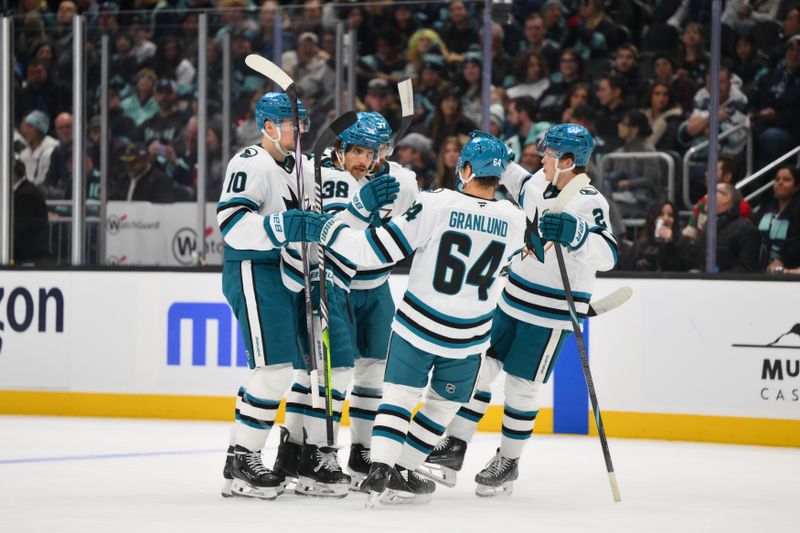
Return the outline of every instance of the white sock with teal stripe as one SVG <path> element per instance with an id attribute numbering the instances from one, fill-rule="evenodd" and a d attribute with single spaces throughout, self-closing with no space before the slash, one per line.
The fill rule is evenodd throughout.
<path id="1" fill-rule="evenodd" d="M 424 406 L 416 413 L 411 422 L 401 454 L 396 463 L 401 466 L 410 470 L 414 470 L 422 464 L 442 437 L 446 427 L 450 423 L 461 404 L 446 400 L 430 389 L 427 396 Z"/>
<path id="2" fill-rule="evenodd" d="M 269 432 L 273 425 L 280 401 L 291 381 L 292 375 L 291 364 L 255 368 L 243 388 L 240 388 L 240 396 L 237 400 L 235 443 L 252 451 L 260 451 L 265 445 Z"/>
<path id="3" fill-rule="evenodd" d="M 294 382 L 292 386 L 286 402 L 286 412 L 284 426 L 290 432 L 289 441 L 296 444 L 303 444 L 303 430 L 305 423 L 306 410 L 311 407 L 311 400 L 310 377 L 306 371 L 302 370 L 296 370 L 294 374 Z"/>
<path id="4" fill-rule="evenodd" d="M 503 422 L 501 430 L 501 438 L 500 455 L 512 459 L 520 457 L 525 446 L 531 437 L 536 417 L 539 409 L 536 397 L 539 387 L 539 383 L 512 376 L 507 374 L 505 386 L 505 394 L 506 398 L 504 408 Z"/>
<path id="5" fill-rule="evenodd" d="M 354 370 L 354 384 L 351 392 L 349 409 L 351 442 L 359 444 L 370 449 L 371 434 L 377 411 L 382 399 L 383 391 L 383 378 L 385 370 L 385 360 L 381 360 L 369 358 L 361 358 L 356 360 Z"/>
<path id="6" fill-rule="evenodd" d="M 411 412 L 417 405 L 421 397 L 423 389 L 415 388 L 391 383 L 387 383 L 384 388 L 384 396 L 382 402 L 379 406 L 372 431 L 371 448 L 371 462 L 380 462 L 393 466 L 398 458 L 405 443 L 411 417 Z"/>
<path id="7" fill-rule="evenodd" d="M 310 404 L 310 392 L 309 396 L 309 405 L 305 412 L 305 426 L 307 438 L 307 443 L 319 446 L 327 446 L 327 430 L 326 426 L 325 393 L 324 387 L 320 385 L 319 390 L 320 397 L 323 407 L 315 410 Z M 334 446 L 338 440 L 338 435 L 347 386 L 351 380 L 352 374 L 352 368 L 335 368 L 331 370 L 332 392 Z M 320 371 L 320 380 L 325 379 Z"/>

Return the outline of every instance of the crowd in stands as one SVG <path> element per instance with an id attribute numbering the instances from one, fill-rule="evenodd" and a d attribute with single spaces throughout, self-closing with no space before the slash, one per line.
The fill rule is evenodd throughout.
<path id="1" fill-rule="evenodd" d="M 508 141 L 521 164 L 533 172 L 541 165 L 536 145 L 549 126 L 566 121 L 582 124 L 595 134 L 597 149 L 589 174 L 597 177 L 603 154 L 665 151 L 678 161 L 685 151 L 708 138 L 710 119 L 710 0 L 522 0 L 513 2 L 511 16 L 495 18 L 490 35 L 483 35 L 482 2 L 394 3 L 360 5 L 353 2 L 230 0 L 22 0 L 15 11 L 15 146 L 27 179 L 49 199 L 68 199 L 72 192 L 72 18 L 79 13 L 86 19 L 87 198 L 99 198 L 100 110 L 100 55 L 102 35 L 109 36 L 109 200 L 192 201 L 196 192 L 198 139 L 206 141 L 207 198 L 219 196 L 224 170 L 222 139 L 226 127 L 231 135 L 231 153 L 262 138 L 253 116 L 256 99 L 272 86 L 244 64 L 245 55 L 255 52 L 280 63 L 296 82 L 299 93 L 311 114 L 312 132 L 302 143 L 310 148 L 316 130 L 332 118 L 339 97 L 344 106 L 352 95 L 358 110 L 381 112 L 395 129 L 401 121 L 395 83 L 409 76 L 415 85 L 415 119 L 408 134 L 398 142 L 393 158 L 415 170 L 421 187 L 456 187 L 456 158 L 470 131 L 480 128 L 487 112 L 490 131 Z M 752 212 L 734 185 L 743 176 L 747 125 L 752 130 L 759 169 L 800 143 L 800 0 L 727 0 L 722 15 L 722 67 L 719 74 L 720 134 L 733 130 L 720 141 L 720 179 L 717 191 L 720 270 L 787 272 L 799 268 L 800 211 L 796 168 L 784 166 L 776 175 L 773 194 Z M 688 270 L 703 267 L 707 150 L 697 150 L 692 159 L 689 196 L 696 205 L 691 219 L 682 225 L 678 212 L 693 207 L 676 204 L 667 194 L 665 166 L 656 159 L 611 158 L 603 165 L 603 191 L 613 203 L 612 229 L 633 244 L 620 267 L 641 270 Z M 356 95 L 335 92 L 336 23 L 340 20 L 356 33 Z M 207 130 L 198 132 L 198 16 L 204 9 L 208 14 Z M 223 40 L 230 41 L 231 94 L 222 94 Z M 483 69 L 491 62 L 491 106 L 485 110 L 482 97 Z M 231 124 L 222 123 L 222 99 L 231 101 Z M 634 233 L 624 222 L 633 218 L 646 219 L 643 229 Z M 483 57 L 483 41 L 490 38 L 491 57 Z"/>

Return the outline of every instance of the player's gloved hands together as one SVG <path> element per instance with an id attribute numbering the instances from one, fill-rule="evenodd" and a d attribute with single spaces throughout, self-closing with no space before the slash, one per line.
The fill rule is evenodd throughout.
<path id="1" fill-rule="evenodd" d="M 400 187 L 399 183 L 396 178 L 390 175 L 385 175 L 371 179 L 355 194 L 348 209 L 355 213 L 361 218 L 366 221 L 370 219 L 373 212 L 384 206 L 393 202 L 397 197 Z"/>
<path id="2" fill-rule="evenodd" d="M 547 212 L 540 218 L 539 227 L 541 235 L 544 239 L 568 246 L 571 250 L 575 250 L 581 247 L 588 237 L 589 229 L 588 224 L 584 221 L 566 212 L 555 213 Z"/>
<path id="3" fill-rule="evenodd" d="M 293 242 L 319 242 L 320 234 L 325 223 L 329 221 L 330 215 L 319 214 L 311 211 L 304 211 L 296 209 L 275 213 L 264 218 L 264 229 L 275 247 L 280 247 Z"/>
<path id="4" fill-rule="evenodd" d="M 339 232 L 343 229 L 349 227 L 345 223 L 331 215 L 327 214 L 315 214 L 315 217 L 307 217 L 305 220 L 305 228 L 304 235 L 307 242 L 320 243 L 324 245 L 328 245 L 334 241 Z"/>

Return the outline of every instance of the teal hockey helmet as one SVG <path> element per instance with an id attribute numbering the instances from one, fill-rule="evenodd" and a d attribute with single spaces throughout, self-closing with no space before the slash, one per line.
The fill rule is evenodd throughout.
<path id="1" fill-rule="evenodd" d="M 256 105 L 255 111 L 257 124 L 259 129 L 263 129 L 265 121 L 270 120 L 278 126 L 282 120 L 292 119 L 292 112 L 291 103 L 287 94 L 279 92 L 268 92 L 261 96 Z M 308 132 L 310 128 L 310 123 L 306 108 L 302 102 L 298 98 L 297 102 L 298 114 L 302 131 Z"/>
<path id="2" fill-rule="evenodd" d="M 495 177 L 499 178 L 506 168 L 509 161 L 509 152 L 505 144 L 495 137 L 488 133 L 476 130 L 470 133 L 472 137 L 468 143 L 462 148 L 456 169 L 459 177 L 465 164 L 469 163 L 474 177 Z"/>
<path id="3" fill-rule="evenodd" d="M 552 149 L 556 158 L 560 158 L 566 154 L 571 154 L 573 158 L 576 167 L 584 167 L 588 165 L 595 145 L 592 135 L 585 127 L 577 124 L 567 123 L 555 126 L 549 129 L 545 134 L 539 148 L 540 155 L 544 156 L 544 151 L 548 148 Z"/>

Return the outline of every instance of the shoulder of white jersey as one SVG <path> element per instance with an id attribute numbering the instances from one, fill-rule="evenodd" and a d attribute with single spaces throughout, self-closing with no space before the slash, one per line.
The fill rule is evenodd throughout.
<path id="1" fill-rule="evenodd" d="M 598 189 L 592 185 L 587 185 L 581 189 L 574 199 L 578 201 L 581 205 L 588 205 L 597 207 L 601 207 L 607 210 L 609 207 L 608 201 Z"/>
<path id="2" fill-rule="evenodd" d="M 255 144 L 244 148 L 237 152 L 228 163 L 228 169 L 243 170 L 249 172 L 255 172 L 259 170 L 264 172 L 278 165 L 266 150 L 258 144 Z"/>
<path id="3" fill-rule="evenodd" d="M 415 172 L 396 162 L 389 161 L 390 174 L 396 178 L 400 184 L 401 188 L 410 188 L 418 191 L 419 188 Z"/>

